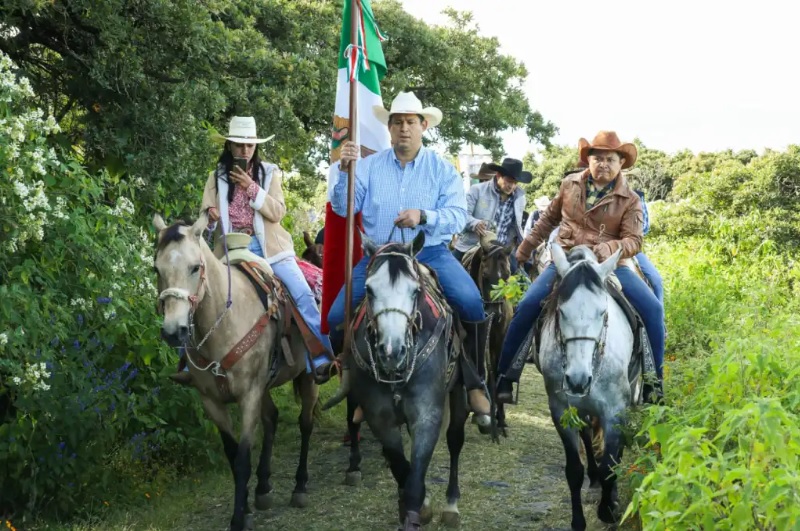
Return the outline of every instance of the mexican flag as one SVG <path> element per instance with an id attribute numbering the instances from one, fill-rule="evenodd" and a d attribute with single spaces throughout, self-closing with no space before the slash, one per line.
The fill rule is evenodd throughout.
<path id="1" fill-rule="evenodd" d="M 328 180 L 329 195 L 339 178 L 338 163 L 342 143 L 350 139 L 349 108 L 349 96 L 351 83 L 357 84 L 358 117 L 357 142 L 361 145 L 362 157 L 389 148 L 391 144 L 387 127 L 375 118 L 372 108 L 376 105 L 382 105 L 379 83 L 386 73 L 386 64 L 381 45 L 384 38 L 377 27 L 369 0 L 345 0 L 339 52 L 337 90 L 333 120 L 331 154 L 331 169 Z M 322 314 L 322 332 L 329 333 L 326 315 L 344 284 L 345 277 L 346 218 L 335 215 L 329 201 L 326 207 L 323 261 Z M 355 231 L 352 261 L 354 266 L 361 258 L 361 243 L 358 231 L 361 226 L 361 214 L 355 216 Z M 352 47 L 350 38 L 351 28 L 351 13 L 354 9 L 358 18 L 358 47 Z"/>

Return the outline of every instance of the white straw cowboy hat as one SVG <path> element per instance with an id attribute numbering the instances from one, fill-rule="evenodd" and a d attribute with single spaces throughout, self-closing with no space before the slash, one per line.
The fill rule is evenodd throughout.
<path id="1" fill-rule="evenodd" d="M 547 196 L 540 196 L 534 200 L 534 204 L 538 210 L 542 211 L 546 209 L 549 205 L 551 201 L 550 200 Z"/>
<path id="2" fill-rule="evenodd" d="M 256 123 L 254 117 L 250 116 L 235 116 L 230 120 L 228 136 L 223 137 L 229 141 L 242 144 L 259 144 L 267 142 L 276 136 L 272 135 L 264 139 L 258 138 L 256 131 Z"/>
<path id="3" fill-rule="evenodd" d="M 438 108 L 432 107 L 423 108 L 421 102 L 413 92 L 400 92 L 392 102 L 390 110 L 386 110 L 383 106 L 373 105 L 373 113 L 380 122 L 388 125 L 389 119 L 392 114 L 415 114 L 423 116 L 428 123 L 428 127 L 436 127 L 442 120 L 442 112 Z"/>

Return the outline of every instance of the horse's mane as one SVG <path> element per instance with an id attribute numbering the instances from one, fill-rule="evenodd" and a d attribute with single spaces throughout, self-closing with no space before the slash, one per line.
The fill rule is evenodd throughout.
<path id="1" fill-rule="evenodd" d="M 181 242 L 186 235 L 180 232 L 180 228 L 185 227 L 191 227 L 194 223 L 191 221 L 177 220 L 164 231 L 164 235 L 157 241 L 157 253 L 163 250 L 170 242 Z"/>
<path id="2" fill-rule="evenodd" d="M 393 285 L 399 279 L 401 275 L 412 277 L 414 276 L 409 260 L 404 259 L 400 260 L 393 253 L 408 255 L 404 245 L 396 243 L 391 243 L 381 248 L 379 253 L 373 255 L 371 269 L 376 270 L 380 268 L 384 263 L 388 263 L 390 280 Z"/>
<path id="3" fill-rule="evenodd" d="M 556 279 L 553 290 L 544 303 L 544 312 L 554 311 L 559 300 L 565 300 L 570 298 L 578 287 L 584 287 L 593 291 L 601 291 L 605 289 L 603 282 L 593 265 L 596 261 L 596 255 L 586 246 L 581 245 L 572 249 L 567 256 L 569 263 L 573 266 L 563 279 Z"/>

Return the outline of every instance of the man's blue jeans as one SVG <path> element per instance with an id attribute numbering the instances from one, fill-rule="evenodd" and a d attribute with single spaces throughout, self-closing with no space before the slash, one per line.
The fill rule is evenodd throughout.
<path id="1" fill-rule="evenodd" d="M 446 299 L 451 306 L 458 314 L 460 319 L 467 321 L 482 321 L 485 317 L 481 295 L 472 279 L 460 263 L 451 253 L 444 244 L 424 247 L 416 257 L 418 261 L 436 271 Z M 338 328 L 344 323 L 345 297 L 345 291 L 344 286 L 329 310 L 328 319 L 330 334 L 334 343 L 343 339 L 343 331 Z M 369 257 L 364 257 L 353 269 L 352 283 L 353 309 L 357 306 L 365 296 L 365 286 Z"/>
<path id="2" fill-rule="evenodd" d="M 660 274 L 654 265 L 644 253 L 638 253 L 636 257 L 643 274 L 651 285 L 654 293 L 656 297 L 663 306 L 663 281 Z"/>

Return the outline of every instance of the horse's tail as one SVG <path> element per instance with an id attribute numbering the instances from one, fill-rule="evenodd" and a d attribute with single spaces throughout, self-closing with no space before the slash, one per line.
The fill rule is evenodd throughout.
<path id="1" fill-rule="evenodd" d="M 292 380 L 293 392 L 296 403 L 302 403 L 303 385 L 303 379 L 309 376 L 304 372 Z M 314 404 L 312 412 L 312 417 L 317 420 L 321 414 L 321 406 L 319 400 L 317 399 Z M 313 393 L 314 391 L 314 386 L 309 386 Z"/>
<path id="2" fill-rule="evenodd" d="M 602 459 L 604 452 L 604 430 L 597 417 L 592 417 L 591 421 L 592 433 L 592 448 L 595 458 L 598 462 Z"/>
<path id="3" fill-rule="evenodd" d="M 451 418 L 450 411 L 450 393 L 447 393 L 445 399 L 443 412 L 442 417 L 442 422 L 439 435 L 439 441 L 446 440 L 446 433 L 449 427 L 450 422 Z"/>

